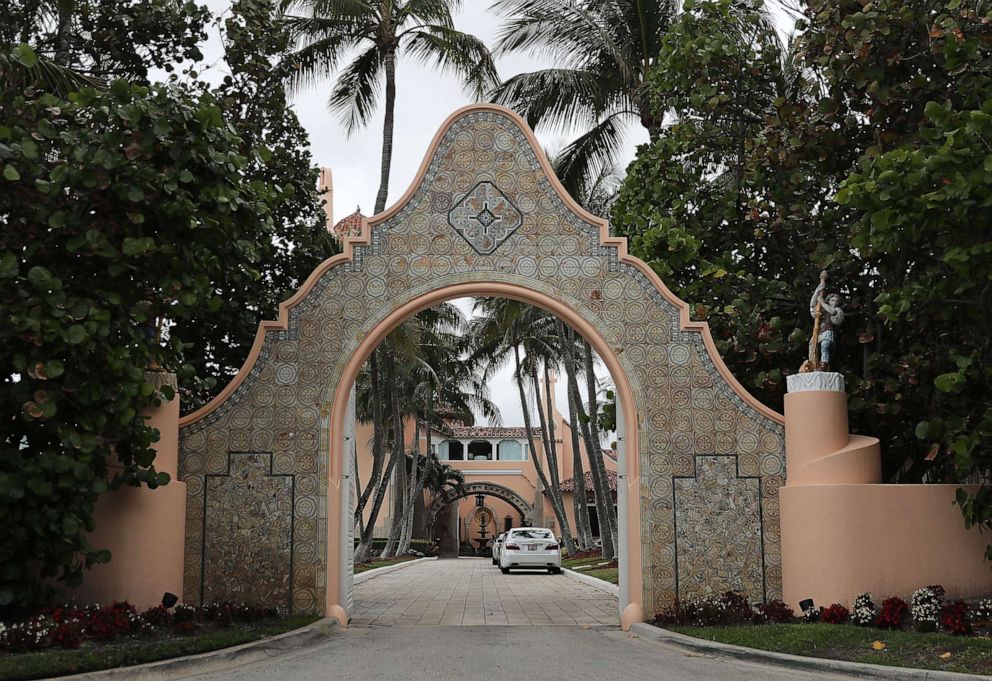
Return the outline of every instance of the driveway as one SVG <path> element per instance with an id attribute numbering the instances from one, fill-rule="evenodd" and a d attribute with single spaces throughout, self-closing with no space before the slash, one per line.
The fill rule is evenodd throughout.
<path id="1" fill-rule="evenodd" d="M 448 560 L 424 561 L 373 578 L 354 586 L 354 608 L 350 627 L 405 625 L 437 626 L 442 625 L 609 625 L 615 626 L 619 624 L 618 599 L 612 594 L 561 575 L 554 575 L 535 571 L 513 572 L 505 576 L 487 558 L 460 558 Z"/>
<path id="2" fill-rule="evenodd" d="M 232 670 L 189 676 L 190 681 L 396 681 L 441 681 L 490 678 L 498 680 L 537 679 L 544 681 L 598 681 L 617 679 L 648 679 L 655 681 L 836 681 L 853 677 L 799 671 L 697 654 L 619 631 L 616 597 L 566 577 L 535 573 L 514 573 L 504 576 L 487 560 L 461 558 L 447 561 L 426 561 L 369 579 L 355 587 L 355 609 L 350 627 L 331 634 L 324 643 L 267 660 L 253 662 Z"/>

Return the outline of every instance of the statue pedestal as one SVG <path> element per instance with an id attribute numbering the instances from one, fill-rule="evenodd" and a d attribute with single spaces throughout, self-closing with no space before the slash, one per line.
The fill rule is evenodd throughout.
<path id="1" fill-rule="evenodd" d="M 848 434 L 848 416 L 843 376 L 833 372 L 813 372 L 788 376 L 785 409 L 787 478 L 779 492 L 784 600 L 795 609 L 801 599 L 812 598 L 818 607 L 836 602 L 849 605 L 858 593 L 870 591 L 877 602 L 893 594 L 906 598 L 916 589 L 935 582 L 944 585 L 950 598 L 977 596 L 992 590 L 992 574 L 983 560 L 986 539 L 976 529 L 966 530 L 958 508 L 952 504 L 957 485 L 882 485 L 880 447 L 877 438 Z"/>

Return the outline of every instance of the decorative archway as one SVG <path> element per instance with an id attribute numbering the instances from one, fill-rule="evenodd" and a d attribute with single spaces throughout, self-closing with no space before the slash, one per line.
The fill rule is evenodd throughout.
<path id="1" fill-rule="evenodd" d="M 450 488 L 443 494 L 434 499 L 428 513 L 428 526 L 433 526 L 438 513 L 451 503 L 459 499 L 479 494 L 483 494 L 501 499 L 515 508 L 522 518 L 533 518 L 533 505 L 529 503 L 521 496 L 509 488 L 495 483 L 487 482 L 464 483 L 460 492 Z"/>
<path id="2" fill-rule="evenodd" d="M 392 208 L 365 221 L 360 236 L 346 239 L 343 253 L 320 264 L 296 295 L 281 305 L 279 321 L 262 323 L 246 365 L 214 401 L 180 421 L 180 474 L 188 491 L 184 596 L 190 602 L 228 597 L 272 603 L 286 602 L 298 610 L 321 611 L 346 623 L 350 597 L 348 556 L 351 483 L 346 471 L 347 398 L 361 365 L 385 335 L 411 313 L 450 298 L 484 295 L 506 296 L 540 306 L 561 317 L 590 341 L 615 379 L 622 415 L 619 453 L 622 622 L 625 626 L 682 598 L 735 589 L 766 600 L 782 596 L 778 490 L 785 478 L 783 417 L 755 401 L 733 378 L 718 355 L 705 323 L 690 321 L 688 305 L 673 295 L 647 265 L 626 253 L 626 240 L 610 237 L 608 223 L 582 210 L 561 187 L 533 134 L 514 112 L 492 105 L 474 105 L 452 114 L 437 134 L 411 187 Z"/>

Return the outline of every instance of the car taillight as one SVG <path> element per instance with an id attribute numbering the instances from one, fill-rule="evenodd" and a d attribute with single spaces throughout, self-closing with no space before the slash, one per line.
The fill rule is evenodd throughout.
<path id="1" fill-rule="evenodd" d="M 511 543 L 509 543 L 504 546 L 508 550 L 520 550 L 520 549 L 519 545 Z"/>
<path id="2" fill-rule="evenodd" d="M 550 544 L 545 546 L 545 550 L 547 551 L 554 550 L 558 550 L 559 546 L 556 544 Z"/>

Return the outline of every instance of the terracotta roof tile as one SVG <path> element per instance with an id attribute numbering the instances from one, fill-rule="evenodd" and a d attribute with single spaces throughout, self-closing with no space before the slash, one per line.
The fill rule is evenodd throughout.
<path id="1" fill-rule="evenodd" d="M 456 438 L 523 438 L 527 437 L 526 429 L 522 427 L 500 427 L 478 426 L 458 426 L 451 428 L 452 436 Z M 532 436 L 539 437 L 541 433 L 541 428 L 531 428 Z"/>

